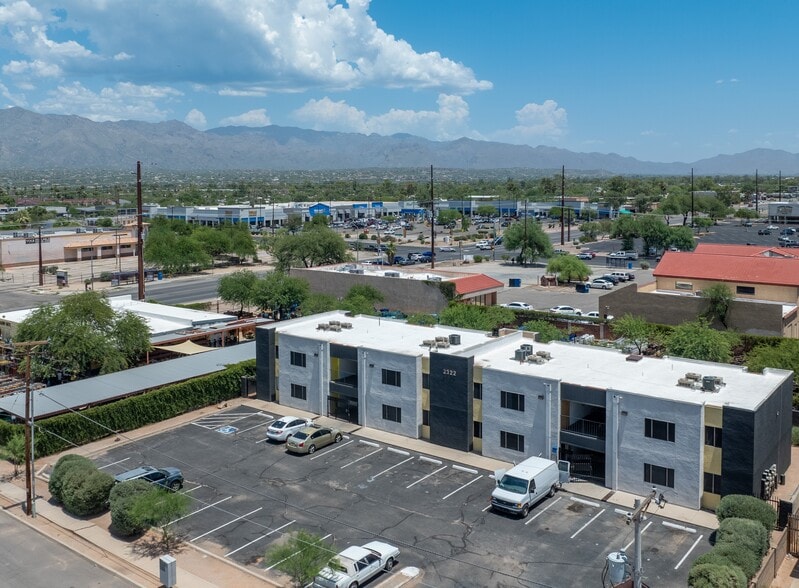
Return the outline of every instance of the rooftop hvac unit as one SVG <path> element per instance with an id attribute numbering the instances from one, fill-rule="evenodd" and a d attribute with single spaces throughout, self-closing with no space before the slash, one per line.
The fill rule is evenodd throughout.
<path id="1" fill-rule="evenodd" d="M 691 388 L 694 382 L 694 380 L 686 378 L 679 378 L 677 384 L 678 386 L 683 387 Z"/>
<path id="2" fill-rule="evenodd" d="M 436 336 L 435 338 L 436 342 L 448 342 L 449 340 L 447 336 Z"/>
<path id="3" fill-rule="evenodd" d="M 551 355 L 549 352 L 545 351 L 538 351 L 537 353 L 536 351 L 536 356 L 540 357 L 546 360 L 550 360 L 551 359 Z"/>
<path id="4" fill-rule="evenodd" d="M 330 326 L 340 326 L 340 321 L 336 320 L 330 320 L 329 323 Z"/>
<path id="5" fill-rule="evenodd" d="M 351 329 L 353 328 L 353 324 L 350 322 L 342 322 L 341 325 L 342 328 L 347 329 Z"/>
<path id="6" fill-rule="evenodd" d="M 524 344 L 520 345 L 520 350 L 523 350 L 529 355 L 533 353 L 533 345 L 531 344 Z"/>
<path id="7" fill-rule="evenodd" d="M 701 380 L 702 378 L 701 374 L 698 373 L 688 372 L 685 376 L 686 379 L 697 381 Z"/>
<path id="8" fill-rule="evenodd" d="M 327 323 L 319 323 L 317 326 L 317 330 L 328 330 L 329 328 L 329 324 Z"/>
<path id="9" fill-rule="evenodd" d="M 387 271 L 383 273 L 385 277 L 400 277 L 400 273 L 395 271 Z"/>
<path id="10" fill-rule="evenodd" d="M 440 348 L 448 348 L 450 345 L 449 341 L 447 340 L 443 341 L 437 341 L 437 346 Z"/>
<path id="11" fill-rule="evenodd" d="M 543 357 L 535 355 L 529 355 L 526 360 L 530 363 L 540 364 L 544 364 L 547 360 Z"/>
<path id="12" fill-rule="evenodd" d="M 361 268 L 350 269 L 349 273 L 354 274 L 364 274 L 364 270 L 365 269 Z"/>
<path id="13" fill-rule="evenodd" d="M 519 349 L 515 351 L 515 355 L 514 357 L 516 361 L 520 361 L 521 362 L 526 360 L 528 356 L 528 354 L 525 350 L 521 349 Z"/>
<path id="14" fill-rule="evenodd" d="M 448 338 L 451 345 L 460 345 L 461 343 L 461 335 L 459 334 L 450 334 Z"/>
<path id="15" fill-rule="evenodd" d="M 329 327 L 330 332 L 331 331 L 340 332 L 342 329 L 340 325 L 332 325 L 332 323 Z"/>
<path id="16" fill-rule="evenodd" d="M 435 345 L 437 341 L 433 340 L 423 340 L 422 345 L 424 346 L 431 347 Z"/>
<path id="17" fill-rule="evenodd" d="M 702 391 L 715 392 L 716 390 L 716 376 L 704 376 L 702 379 Z"/>

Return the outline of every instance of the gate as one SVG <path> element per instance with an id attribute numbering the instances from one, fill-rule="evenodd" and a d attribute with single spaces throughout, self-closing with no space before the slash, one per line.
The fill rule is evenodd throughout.
<path id="1" fill-rule="evenodd" d="M 795 556 L 799 556 L 799 515 L 792 514 L 788 518 L 787 522 L 788 538 L 787 552 Z"/>

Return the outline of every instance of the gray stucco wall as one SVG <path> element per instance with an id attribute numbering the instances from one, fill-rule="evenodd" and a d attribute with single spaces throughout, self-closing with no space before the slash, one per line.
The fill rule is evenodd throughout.
<path id="1" fill-rule="evenodd" d="M 329 387 L 329 362 L 326 342 L 308 340 L 281 333 L 279 339 L 279 375 L 278 382 L 279 404 L 319 414 L 327 414 L 327 391 Z M 307 386 L 307 400 L 302 400 L 291 396 L 291 383 Z M 291 365 L 291 351 L 306 353 L 306 367 Z"/>
<path id="2" fill-rule="evenodd" d="M 413 438 L 418 438 L 422 418 L 421 397 L 421 358 L 416 356 L 400 355 L 373 349 L 360 350 L 362 366 L 359 381 L 359 418 L 362 425 Z M 400 387 L 382 384 L 382 369 L 397 371 L 401 374 Z M 401 423 L 383 419 L 382 404 L 401 408 Z"/>
<path id="3" fill-rule="evenodd" d="M 382 307 L 403 311 L 407 314 L 418 313 L 438 313 L 447 307 L 448 302 L 437 286 L 420 280 L 414 280 L 324 271 L 310 269 L 296 268 L 292 270 L 292 275 L 307 281 L 312 292 L 328 294 L 339 298 L 345 296 L 353 285 L 360 284 L 370 285 L 383 293 L 385 300 L 381 303 Z"/>
<path id="4" fill-rule="evenodd" d="M 558 439 L 560 406 L 558 382 L 484 368 L 482 379 L 483 386 L 482 413 L 483 432 L 482 449 L 483 455 L 517 463 L 530 456 L 550 457 L 551 447 L 559 447 Z M 523 453 L 500 447 L 500 431 L 524 435 L 525 444 Z M 523 394 L 525 398 L 525 408 L 524 412 L 501 407 L 501 391 Z M 547 440 L 547 411 L 550 415 L 550 427 L 551 437 Z"/>
<path id="5" fill-rule="evenodd" d="M 598 304 L 600 308 L 617 317 L 629 314 L 642 317 L 649 322 L 668 325 L 678 325 L 706 314 L 708 305 L 707 300 L 701 297 L 688 295 L 684 296 L 649 292 L 638 292 L 637 284 L 631 284 L 614 290 L 600 296 Z M 782 305 L 752 301 L 735 300 L 731 305 L 727 321 L 729 329 L 748 334 L 782 336 L 783 330 Z M 712 324 L 715 328 L 724 328 L 715 318 Z"/>
<path id="6" fill-rule="evenodd" d="M 613 404 L 614 391 L 608 390 L 607 398 L 606 484 L 613 489 L 616 479 L 616 471 L 618 467 L 618 490 L 641 496 L 649 493 L 653 485 L 644 481 L 644 463 L 674 469 L 674 488 L 657 487 L 671 503 L 695 509 L 700 507 L 703 479 L 703 461 L 704 429 L 703 408 L 702 404 L 689 404 L 625 393 L 618 393 L 621 397 L 617 414 Z M 645 418 L 675 423 L 675 442 L 645 437 Z M 618 437 L 614 430 L 618 421 Z M 616 442 L 619 449 L 617 455 Z"/>

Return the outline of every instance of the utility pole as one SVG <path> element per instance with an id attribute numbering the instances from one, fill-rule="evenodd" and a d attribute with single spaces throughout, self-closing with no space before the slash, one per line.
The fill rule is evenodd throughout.
<path id="1" fill-rule="evenodd" d="M 642 550 L 641 523 L 650 504 L 653 502 L 661 508 L 664 507 L 667 501 L 661 492 L 658 496 L 657 490 L 654 486 L 648 496 L 643 500 L 636 498 L 634 502 L 634 510 L 631 512 L 627 512 L 616 509 L 617 512 L 626 516 L 628 526 L 632 522 L 634 525 L 634 544 L 635 553 L 633 567 L 633 588 L 642 588 L 643 571 L 642 560 Z"/>
<path id="2" fill-rule="evenodd" d="M 431 269 L 435 269 L 435 204 L 433 182 L 433 167 L 431 164 L 430 169 L 430 191 L 431 213 Z"/>
<path id="3" fill-rule="evenodd" d="M 695 214 L 694 207 L 695 198 L 694 183 L 694 171 L 691 167 L 691 227 L 695 226 L 694 225 L 694 218 Z"/>
<path id="4" fill-rule="evenodd" d="M 562 166 L 561 197 L 561 245 L 565 245 L 564 236 L 564 226 L 565 204 L 565 165 Z"/>
<path id="5" fill-rule="evenodd" d="M 44 286 L 44 274 L 43 261 L 42 246 L 41 223 L 38 228 L 38 250 L 39 272 L 39 286 Z"/>
<path id="6" fill-rule="evenodd" d="M 755 209 L 756 213 L 759 213 L 759 197 L 758 176 L 758 171 L 756 168 L 755 183 Z"/>
<path id="7" fill-rule="evenodd" d="M 30 387 L 30 356 L 33 348 L 48 343 L 48 341 L 28 341 L 28 342 L 15 343 L 15 347 L 22 347 L 26 358 L 25 377 L 25 447 L 26 481 L 26 511 L 28 516 L 35 517 L 35 471 L 34 462 L 35 458 L 34 443 L 34 432 L 33 425 L 34 421 L 33 400 Z"/>
<path id="8" fill-rule="evenodd" d="M 138 300 L 145 301 L 144 265 L 143 256 L 143 210 L 142 195 L 141 162 L 137 161 L 136 171 L 137 179 L 136 187 L 137 193 L 137 237 L 138 259 Z"/>

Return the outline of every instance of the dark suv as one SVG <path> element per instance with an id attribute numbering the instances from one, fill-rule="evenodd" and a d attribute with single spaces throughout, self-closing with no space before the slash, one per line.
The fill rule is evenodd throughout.
<path id="1" fill-rule="evenodd" d="M 115 482 L 119 483 L 137 479 L 141 479 L 160 486 L 166 489 L 177 491 L 183 487 L 184 478 L 180 470 L 174 467 L 156 468 L 149 466 L 142 466 L 115 476 Z"/>

